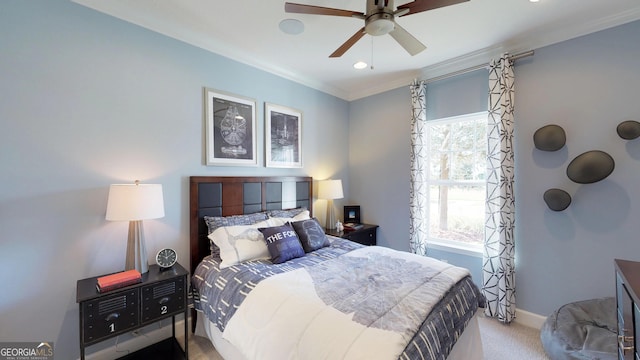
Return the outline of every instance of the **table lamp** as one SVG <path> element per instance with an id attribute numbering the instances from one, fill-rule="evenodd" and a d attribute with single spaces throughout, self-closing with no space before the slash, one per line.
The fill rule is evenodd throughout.
<path id="1" fill-rule="evenodd" d="M 129 229 L 127 246 L 125 270 L 137 269 L 141 274 L 148 271 L 147 255 L 144 238 L 142 220 L 160 218 L 164 217 L 164 208 L 162 184 L 140 184 L 137 179 L 134 184 L 114 184 L 110 185 L 106 214 L 106 220 L 117 221 L 129 221 Z"/>
<path id="2" fill-rule="evenodd" d="M 318 199 L 327 199 L 327 206 L 326 223 L 325 227 L 328 229 L 336 229 L 336 221 L 333 203 L 333 199 L 339 199 L 343 198 L 343 191 L 342 184 L 341 180 L 337 180 L 327 179 L 319 182 L 318 195 Z"/>

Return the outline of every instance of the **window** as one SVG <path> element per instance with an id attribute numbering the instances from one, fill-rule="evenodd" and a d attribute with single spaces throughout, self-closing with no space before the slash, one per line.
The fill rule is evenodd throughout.
<path id="1" fill-rule="evenodd" d="M 429 187 L 428 199 L 429 205 L 428 214 L 429 224 L 428 241 L 430 245 L 440 245 L 450 249 L 457 249 L 464 253 L 481 253 L 484 240 L 484 227 L 486 190 L 487 118 L 487 113 L 483 112 L 449 118 L 427 121 L 427 133 L 429 145 L 429 166 L 427 172 L 427 179 Z"/>

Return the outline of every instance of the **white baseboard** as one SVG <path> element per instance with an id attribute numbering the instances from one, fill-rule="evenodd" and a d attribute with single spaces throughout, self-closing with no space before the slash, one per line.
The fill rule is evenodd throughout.
<path id="1" fill-rule="evenodd" d="M 153 325 L 140 329 L 138 333 L 132 337 L 115 345 L 90 353 L 86 353 L 85 359 L 90 360 L 110 360 L 122 357 L 168 338 L 172 336 L 171 323 L 154 329 Z M 176 337 L 183 338 L 184 330 L 184 320 L 176 320 L 175 325 Z M 121 335 L 119 337 L 127 337 L 134 332 Z M 182 346 L 182 339 L 180 343 Z"/>
<path id="2" fill-rule="evenodd" d="M 518 309 L 516 309 L 516 317 L 515 322 L 521 324 L 525 326 L 531 327 L 540 330 L 547 317 L 533 313 Z"/>

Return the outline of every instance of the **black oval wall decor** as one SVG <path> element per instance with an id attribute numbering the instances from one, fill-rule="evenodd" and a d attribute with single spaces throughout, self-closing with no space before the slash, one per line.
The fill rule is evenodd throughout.
<path id="1" fill-rule="evenodd" d="M 640 122 L 632 120 L 622 121 L 617 127 L 616 130 L 619 136 L 623 139 L 628 140 L 632 140 L 640 137 Z"/>
<path id="2" fill-rule="evenodd" d="M 593 150 L 584 153 L 574 158 L 568 166 L 566 171 L 568 178 L 577 183 L 584 184 L 592 183 L 603 180 L 612 173 L 615 167 L 614 159 L 608 153 L 598 150 Z"/>
<path id="3" fill-rule="evenodd" d="M 535 147 L 540 150 L 545 151 L 556 151 L 560 149 L 565 145 L 566 141 L 566 135 L 564 131 L 560 126 L 553 124 L 547 125 L 540 128 L 534 133 L 533 138 Z"/>
<path id="4" fill-rule="evenodd" d="M 550 209 L 554 211 L 562 211 L 566 209 L 570 205 L 571 201 L 571 197 L 565 190 L 553 188 L 548 190 L 544 192 L 543 198 L 545 202 Z"/>

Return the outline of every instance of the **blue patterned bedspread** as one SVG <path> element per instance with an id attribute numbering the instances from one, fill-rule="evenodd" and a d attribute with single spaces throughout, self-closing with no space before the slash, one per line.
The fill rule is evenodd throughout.
<path id="1" fill-rule="evenodd" d="M 297 269 L 315 267 L 309 270 L 309 274 L 321 274 L 317 269 L 335 264 L 333 259 L 364 246 L 339 238 L 330 237 L 331 246 L 307 254 L 306 256 L 275 265 L 265 260 L 250 261 L 224 269 L 219 269 L 220 259 L 212 256 L 206 257 L 198 266 L 192 279 L 194 304 L 196 309 L 204 313 L 207 317 L 220 331 L 224 331 L 229 321 L 246 297 L 259 282 L 271 276 Z M 479 306 L 483 306 L 484 299 L 470 277 L 466 276 L 445 292 L 443 297 L 432 310 L 401 354 L 400 359 L 446 359 L 450 351 Z"/>

